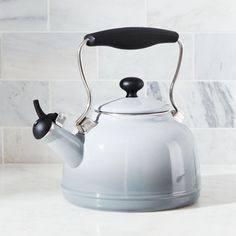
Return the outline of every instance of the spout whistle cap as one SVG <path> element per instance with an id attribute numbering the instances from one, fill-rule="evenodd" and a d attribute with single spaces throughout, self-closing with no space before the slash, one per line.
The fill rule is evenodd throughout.
<path id="1" fill-rule="evenodd" d="M 52 124 L 52 120 L 50 119 L 45 118 L 41 118 L 37 120 L 36 120 L 33 126 L 33 134 L 36 139 L 40 139 L 44 137 L 49 131 L 51 128 Z"/>
<path id="2" fill-rule="evenodd" d="M 56 119 L 58 115 L 57 113 L 53 113 L 45 114 L 42 109 L 40 105 L 38 100 L 35 100 L 33 101 L 36 112 L 39 118 L 40 119 L 36 120 L 33 126 L 33 134 L 36 139 L 40 139 L 44 137 L 49 131 L 51 128 L 53 121 L 55 124 Z"/>

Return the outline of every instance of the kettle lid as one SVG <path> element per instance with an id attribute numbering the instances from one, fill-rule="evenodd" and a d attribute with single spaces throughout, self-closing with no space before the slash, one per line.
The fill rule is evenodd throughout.
<path id="1" fill-rule="evenodd" d="M 157 100 L 153 98 L 139 97 L 137 97 L 137 92 L 144 86 L 144 82 L 140 79 L 135 77 L 129 77 L 122 79 L 120 82 L 120 87 L 124 90 L 126 91 L 126 97 L 116 99 L 99 105 L 95 105 L 95 111 L 98 112 L 112 114 L 131 114 L 135 115 L 163 113 L 167 112 L 170 110 L 170 106 L 167 104 Z"/>

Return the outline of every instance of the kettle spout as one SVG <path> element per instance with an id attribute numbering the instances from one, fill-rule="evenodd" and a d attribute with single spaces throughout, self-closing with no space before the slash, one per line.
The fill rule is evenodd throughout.
<path id="1" fill-rule="evenodd" d="M 39 119 L 34 123 L 33 128 L 33 134 L 36 139 L 40 139 L 44 142 L 48 144 L 48 145 L 58 156 L 62 160 L 71 167 L 74 168 L 78 166 L 81 162 L 83 158 L 84 148 L 84 134 L 77 133 L 79 134 L 74 135 L 58 125 L 57 120 L 59 116 L 57 113 L 53 113 L 45 114 L 42 110 L 39 104 L 39 100 L 34 100 L 34 106 Z"/>
<path id="2" fill-rule="evenodd" d="M 57 154 L 59 158 L 73 168 L 79 166 L 82 161 L 83 157 L 84 149 L 84 135 L 79 133 L 75 135 L 74 135 L 63 128 L 62 128 L 55 124 L 51 124 L 53 125 L 48 133 L 42 140 L 44 142 Z"/>

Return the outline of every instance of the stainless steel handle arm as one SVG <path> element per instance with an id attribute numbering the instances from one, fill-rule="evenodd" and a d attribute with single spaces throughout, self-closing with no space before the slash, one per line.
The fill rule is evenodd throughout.
<path id="1" fill-rule="evenodd" d="M 169 97 L 172 107 L 173 105 L 174 110 L 171 111 L 172 115 L 175 116 L 178 112 L 179 111 L 174 101 L 174 93 L 173 95 L 174 86 L 178 76 L 181 64 L 183 55 L 183 48 L 182 43 L 178 40 L 177 42 L 179 46 L 179 54 L 176 70 L 169 89 Z"/>
<path id="2" fill-rule="evenodd" d="M 87 98 L 87 102 L 86 107 L 84 111 L 81 115 L 76 121 L 76 126 L 79 127 L 82 122 L 83 122 L 90 110 L 91 109 L 92 99 L 91 89 L 90 89 L 87 81 L 85 77 L 85 74 L 83 69 L 82 52 L 83 46 L 86 45 L 86 44 L 89 39 L 85 39 L 80 45 L 77 51 L 77 60 L 80 73 L 80 75 L 81 77 L 86 90 Z"/>
<path id="3" fill-rule="evenodd" d="M 90 110 L 91 109 L 92 99 L 91 89 L 90 89 L 87 81 L 85 75 L 83 68 L 82 53 L 82 49 L 89 39 L 85 39 L 80 45 L 77 51 L 77 57 L 78 65 L 81 77 L 86 90 L 87 98 L 87 102 L 86 107 L 84 111 L 78 119 L 76 121 L 76 125 L 78 129 L 83 121 L 84 121 Z M 183 47 L 181 42 L 179 41 L 177 41 L 177 42 L 179 46 L 179 54 L 177 66 L 169 89 L 169 96 L 172 107 L 173 105 L 174 110 L 171 111 L 171 112 L 174 117 L 178 112 L 179 111 L 174 101 L 174 96 L 173 92 L 175 83 L 179 72 L 182 60 L 183 52 Z"/>

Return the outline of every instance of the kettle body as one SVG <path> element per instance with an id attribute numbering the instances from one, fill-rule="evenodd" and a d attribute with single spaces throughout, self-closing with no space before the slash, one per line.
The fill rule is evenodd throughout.
<path id="1" fill-rule="evenodd" d="M 200 192 L 200 180 L 198 158 L 193 136 L 190 130 L 181 122 L 182 116 L 174 101 L 173 90 L 181 64 L 183 49 L 176 32 L 160 29 L 136 27 L 129 27 L 102 31 L 86 35 L 78 50 L 77 56 L 81 77 L 87 93 L 87 102 L 85 110 L 76 121 L 77 132 L 73 134 L 63 128 L 64 116 L 57 113 L 45 114 L 41 108 L 38 100 L 34 100 L 34 106 L 39 119 L 33 124 L 33 133 L 35 138 L 41 140 L 57 153 L 58 157 L 64 161 L 62 188 L 65 198 L 73 204 L 84 207 L 103 210 L 118 211 L 133 211 L 137 212 L 156 211 L 181 207 L 194 203 L 198 199 Z M 138 91 L 145 85 L 141 79 L 134 77 L 128 77 L 120 80 L 120 86 L 126 93 L 126 97 L 119 98 L 99 104 L 91 112 L 92 94 L 83 69 L 82 56 L 82 49 L 85 45 L 90 46 L 108 46 L 126 50 L 140 49 L 162 43 L 173 43 L 177 42 L 179 47 L 179 56 L 177 66 L 169 91 L 169 95 L 171 106 L 153 98 L 143 97 L 138 97 Z"/>
<path id="2" fill-rule="evenodd" d="M 78 168 L 72 168 L 68 165 L 64 165 L 64 172 L 63 176 L 62 187 L 65 198 L 75 205 L 91 208 L 107 210 L 124 211 L 152 211 L 169 209 L 191 204 L 196 201 L 199 195 L 199 186 L 200 182 L 198 165 L 193 136 L 189 129 L 184 125 L 174 120 L 170 114 L 165 114 L 155 117 L 145 116 L 132 118 L 124 116 L 115 117 L 108 115 L 101 115 L 99 124 L 87 134 L 84 146 L 84 159 Z"/>

